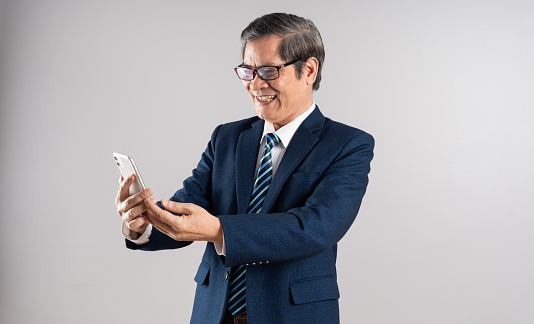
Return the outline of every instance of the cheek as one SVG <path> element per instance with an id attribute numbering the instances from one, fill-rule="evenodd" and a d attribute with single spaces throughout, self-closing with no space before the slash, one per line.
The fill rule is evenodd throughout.
<path id="1" fill-rule="evenodd" d="M 243 82 L 243 87 L 245 91 L 246 91 L 250 98 L 254 99 L 254 97 L 250 91 L 250 82 L 243 81 L 242 84 Z"/>
<path id="2" fill-rule="evenodd" d="M 270 85 L 269 83 L 270 88 L 276 92 L 278 97 L 280 97 L 283 93 L 278 89 L 283 89 L 283 87 L 279 82 L 275 82 L 276 80 L 275 81 L 271 81 Z"/>

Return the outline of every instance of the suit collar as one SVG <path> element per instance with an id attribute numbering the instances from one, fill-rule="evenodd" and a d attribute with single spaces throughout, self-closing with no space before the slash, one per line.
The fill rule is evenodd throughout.
<path id="1" fill-rule="evenodd" d="M 326 119 L 322 113 L 321 112 L 318 106 L 316 105 L 314 111 L 305 119 L 301 125 L 301 127 L 307 128 L 310 132 L 314 132 L 317 130 L 322 128 Z"/>
<path id="2" fill-rule="evenodd" d="M 287 124 L 275 131 L 274 126 L 272 123 L 265 121 L 264 126 L 263 136 L 269 133 L 275 132 L 278 136 L 284 148 L 287 148 L 291 140 L 295 133 L 298 128 L 307 117 L 314 111 L 316 106 L 314 102 L 308 109 L 299 115 Z"/>
<path id="3" fill-rule="evenodd" d="M 314 111 L 304 120 L 293 136 L 274 177 L 262 207 L 262 212 L 269 212 L 285 182 L 293 171 L 301 162 L 319 139 L 315 133 L 323 127 L 325 118 L 317 105 Z M 264 121 L 260 119 L 252 123 L 250 128 L 242 132 L 239 137 L 236 152 L 236 162 L 235 167 L 238 210 L 240 214 L 246 214 L 254 180 L 260 142 L 263 132 Z"/>
<path id="4" fill-rule="evenodd" d="M 316 132 L 322 128 L 326 118 L 324 117 L 316 105 L 316 109 L 305 119 L 297 130 L 290 143 L 279 165 L 263 204 L 262 212 L 269 212 L 276 200 L 283 186 L 289 177 L 319 140 L 319 138 Z"/>
<path id="5" fill-rule="evenodd" d="M 238 208 L 238 212 L 242 214 L 246 213 L 252 190 L 252 186 L 254 181 L 256 167 L 260 141 L 263 133 L 263 129 L 264 121 L 260 119 L 252 123 L 250 128 L 241 133 L 238 139 L 236 154 L 235 175 L 236 173 L 236 189 Z"/>

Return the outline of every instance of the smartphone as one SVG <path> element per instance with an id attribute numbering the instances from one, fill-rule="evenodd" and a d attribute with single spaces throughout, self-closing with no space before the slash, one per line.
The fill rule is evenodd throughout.
<path id="1" fill-rule="evenodd" d="M 133 174 L 135 175 L 135 179 L 134 183 L 130 186 L 129 190 L 129 194 L 132 195 L 137 193 L 145 189 L 145 186 L 138 170 L 135 163 L 133 157 L 115 152 L 114 151 L 113 156 L 118 167 L 124 179 L 126 179 L 129 175 Z"/>

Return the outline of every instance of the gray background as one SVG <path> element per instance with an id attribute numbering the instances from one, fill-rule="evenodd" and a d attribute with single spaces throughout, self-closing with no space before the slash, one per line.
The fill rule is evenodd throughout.
<path id="1" fill-rule="evenodd" d="M 323 83 L 314 98 L 326 116 L 369 131 L 377 140 L 367 196 L 354 226 L 340 243 L 338 261 L 342 323 L 531 323 L 534 316 L 534 235 L 534 145 L 534 3 L 530 1 L 488 0 L 436 1 L 274 1 L 264 2 L 238 1 L 52 1 L 0 1 L 0 155 L 1 207 L 0 230 L 0 323 L 145 323 L 159 320 L 169 323 L 188 323 L 195 287 L 193 280 L 205 243 L 196 243 L 186 249 L 154 253 L 125 250 L 114 202 L 119 174 L 111 156 L 113 151 L 134 155 L 145 181 L 161 199 L 171 196 L 196 165 L 216 124 L 252 116 L 255 110 L 231 68 L 241 63 L 239 33 L 255 17 L 274 11 L 292 12 L 314 20 L 322 34 L 326 49 Z"/>

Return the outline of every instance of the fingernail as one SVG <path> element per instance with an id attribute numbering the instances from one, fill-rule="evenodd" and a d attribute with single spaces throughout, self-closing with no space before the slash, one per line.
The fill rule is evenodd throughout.
<path id="1" fill-rule="evenodd" d="M 161 200 L 161 202 L 163 206 L 167 206 L 168 202 L 167 200 Z"/>

